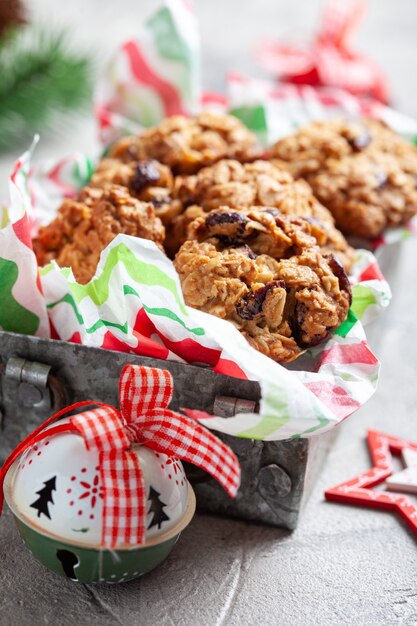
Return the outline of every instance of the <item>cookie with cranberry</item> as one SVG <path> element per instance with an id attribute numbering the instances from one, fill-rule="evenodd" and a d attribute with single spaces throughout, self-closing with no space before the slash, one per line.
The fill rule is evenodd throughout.
<path id="1" fill-rule="evenodd" d="M 188 305 L 210 313 L 233 323 L 254 347 L 277 362 L 288 362 L 298 357 L 304 350 L 325 340 L 346 318 L 351 300 L 350 286 L 344 269 L 333 256 L 324 257 L 310 232 L 310 225 L 299 217 L 292 220 L 282 216 L 277 219 L 265 209 L 252 208 L 243 213 L 224 208 L 197 219 L 194 225 L 196 239 L 184 243 L 177 254 L 174 263 L 180 278 L 185 300 Z"/>
<path id="2" fill-rule="evenodd" d="M 119 234 L 126 234 L 151 240 L 161 246 L 164 239 L 165 230 L 151 203 L 142 202 L 131 196 L 126 188 L 114 184 L 102 189 L 85 187 L 76 199 L 65 199 L 58 211 L 56 218 L 48 225 L 40 228 L 38 235 L 34 240 L 34 248 L 39 264 L 43 265 L 55 259 L 60 267 L 71 267 L 78 282 L 86 283 L 94 276 L 102 250 Z"/>
<path id="3" fill-rule="evenodd" d="M 234 116 L 206 112 L 191 118 L 175 116 L 164 119 L 159 125 L 148 129 L 137 135 L 120 139 L 111 149 L 110 156 L 124 162 L 143 161 L 154 159 L 170 167 L 174 174 L 189 174 L 194 173 L 203 167 L 224 158 L 232 158 L 241 161 L 252 161 L 260 152 L 260 147 L 254 134 L 250 131 Z"/>
<path id="4" fill-rule="evenodd" d="M 381 123 L 374 120 L 348 121 L 341 118 L 328 121 L 315 122 L 280 140 L 270 149 L 270 156 L 297 178 L 303 178 L 309 183 L 315 195 L 332 213 L 338 226 L 344 234 L 368 238 L 377 237 L 386 227 L 402 225 L 417 212 L 417 150 Z"/>
<path id="5" fill-rule="evenodd" d="M 335 226 L 333 216 L 313 195 L 309 186 L 303 180 L 295 181 L 286 170 L 269 162 L 258 160 L 252 163 L 242 164 L 235 160 L 222 160 L 215 164 L 202 169 L 196 175 L 182 178 L 177 184 L 176 192 L 185 210 L 176 217 L 167 229 L 167 247 L 172 255 L 188 237 L 188 227 L 201 209 L 206 213 L 223 205 L 235 208 L 249 207 L 254 205 L 272 207 L 287 215 L 307 218 L 316 228 L 319 242 L 325 254 L 331 253 L 338 256 L 347 271 L 351 268 L 354 252 L 342 234 Z"/>

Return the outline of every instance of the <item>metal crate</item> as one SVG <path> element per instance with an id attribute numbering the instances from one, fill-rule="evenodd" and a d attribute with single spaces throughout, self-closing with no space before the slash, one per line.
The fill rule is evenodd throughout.
<path id="1" fill-rule="evenodd" d="M 171 408 L 176 411 L 181 407 L 198 409 L 226 417 L 245 411 L 257 411 L 261 388 L 258 383 L 217 374 L 204 367 L 150 358 L 75 344 L 0 331 L 0 412 L 1 418 L 0 463 L 20 440 L 55 411 L 64 406 L 81 400 L 94 400 L 118 406 L 118 382 L 121 369 L 126 363 L 137 364 L 167 369 L 173 374 L 175 390 Z M 291 529 L 295 528 L 301 506 L 321 465 L 333 437 L 333 432 L 310 440 L 301 439 L 267 442 L 243 439 L 216 433 L 224 441 L 230 445 L 238 456 L 242 469 L 242 483 L 236 500 L 232 501 L 215 481 L 205 473 L 190 466 L 185 469 L 196 493 L 199 510 L 273 525 Z"/>

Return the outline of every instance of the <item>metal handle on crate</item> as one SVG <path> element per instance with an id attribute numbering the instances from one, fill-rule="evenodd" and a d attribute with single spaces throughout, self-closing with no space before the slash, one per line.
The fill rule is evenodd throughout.
<path id="1" fill-rule="evenodd" d="M 6 379 L 13 380 L 19 383 L 18 396 L 22 405 L 26 407 L 36 406 L 49 399 L 50 406 L 57 410 L 65 405 L 66 399 L 64 389 L 59 381 L 51 372 L 51 366 L 36 361 L 32 361 L 18 357 L 10 357 L 5 366 L 2 373 Z M 50 392 L 49 398 L 45 395 Z"/>
<path id="2" fill-rule="evenodd" d="M 214 399 L 213 408 L 213 414 L 220 417 L 232 417 L 238 413 L 259 412 L 259 403 L 257 402 L 237 397 L 217 395 Z M 186 470 L 187 476 L 192 484 L 196 484 L 206 482 L 211 479 L 210 475 L 198 468 L 190 464 L 184 463 Z"/>
<path id="3" fill-rule="evenodd" d="M 215 397 L 213 407 L 213 414 L 222 417 L 231 417 L 239 413 L 259 413 L 259 402 L 248 400 L 236 397 L 218 395 Z"/>

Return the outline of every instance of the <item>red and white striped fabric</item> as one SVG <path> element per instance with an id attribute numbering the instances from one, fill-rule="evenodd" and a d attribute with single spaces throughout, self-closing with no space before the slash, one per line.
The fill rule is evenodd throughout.
<path id="1" fill-rule="evenodd" d="M 206 471 L 218 481 L 231 497 L 235 497 L 240 484 L 240 465 L 233 451 L 208 430 L 193 419 L 167 409 L 173 397 L 173 380 L 169 371 L 141 366 L 128 365 L 122 370 L 119 385 L 120 412 L 110 405 L 100 404 L 98 408 L 83 412 L 71 417 L 68 424 L 59 424 L 44 431 L 46 427 L 63 415 L 80 407 L 99 403 L 82 402 L 70 406 L 51 417 L 23 441 L 9 456 L 0 471 L 0 514 L 3 500 L 2 486 L 6 473 L 18 456 L 37 441 L 56 433 L 75 432 L 82 436 L 88 449 L 96 449 L 99 454 L 99 464 L 104 496 L 102 535 L 101 545 L 110 549 L 122 545 L 139 545 L 145 541 L 146 496 L 141 468 L 138 458 L 131 448 L 132 443 L 139 443 L 159 452 L 187 461 Z"/>
<path id="2" fill-rule="evenodd" d="M 208 430 L 195 421 L 168 409 L 173 393 L 173 383 L 171 374 L 167 371 L 151 368 L 127 366 L 122 373 L 120 383 L 120 398 L 122 414 L 131 416 L 128 427 L 133 434 L 134 441 L 141 443 L 152 449 L 170 455 L 174 450 L 176 456 L 203 469 L 215 477 L 231 497 L 235 497 L 240 481 L 240 468 L 233 452 Z M 139 388 L 141 393 L 136 393 Z"/>
<path id="3" fill-rule="evenodd" d="M 317 38 L 326 41 L 330 41 L 338 46 L 347 48 L 349 44 L 349 40 L 353 37 L 366 12 L 366 1 L 360 0 L 345 2 L 330 0 L 325 7 L 323 14 L 321 27 Z"/>

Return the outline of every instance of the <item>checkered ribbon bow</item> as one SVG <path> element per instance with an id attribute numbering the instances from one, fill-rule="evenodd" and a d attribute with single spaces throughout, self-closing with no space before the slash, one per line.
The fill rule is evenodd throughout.
<path id="1" fill-rule="evenodd" d="M 56 425 L 44 431 L 45 427 L 68 411 L 83 406 L 100 403 L 85 402 L 70 406 L 56 414 L 27 437 L 8 458 L 0 472 L 0 487 L 9 468 L 17 457 L 27 448 L 44 437 L 63 432 L 76 432 L 82 436 L 88 449 L 96 449 L 99 454 L 99 463 L 104 493 L 102 539 L 102 545 L 111 549 L 121 544 L 137 545 L 145 541 L 146 497 L 140 463 L 137 456 L 131 449 L 133 443 L 142 444 L 155 451 L 182 459 L 197 466 L 212 475 L 224 488 L 231 497 L 235 497 L 240 483 L 240 466 L 232 450 L 209 431 L 192 419 L 168 409 L 173 393 L 173 380 L 169 371 L 139 366 L 127 365 L 122 371 L 119 384 L 120 411 L 110 405 L 100 404 L 97 408 L 80 413 L 70 418 L 69 423 Z M 4 492 L 0 489 L 0 507 Z"/>
<path id="2" fill-rule="evenodd" d="M 366 95 L 385 103 L 388 101 L 388 88 L 384 74 L 379 66 L 371 59 L 353 50 L 350 44 L 351 39 L 366 11 L 366 1 L 356 0 L 346 3 L 339 0 L 329 0 L 326 5 L 321 26 L 318 33 L 309 47 L 303 48 L 294 45 L 275 42 L 262 42 L 258 49 L 258 56 L 261 63 L 266 69 L 278 74 L 281 81 L 296 84 L 307 84 L 316 87 L 336 87 L 341 88 L 355 95 Z"/>

